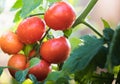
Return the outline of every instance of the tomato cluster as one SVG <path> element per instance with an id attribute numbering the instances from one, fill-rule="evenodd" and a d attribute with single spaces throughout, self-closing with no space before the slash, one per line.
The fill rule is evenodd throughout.
<path id="1" fill-rule="evenodd" d="M 29 17 L 25 19 L 19 24 L 15 33 L 10 31 L 7 32 L 1 36 L 0 41 L 0 46 L 2 50 L 6 53 L 7 53 L 12 56 L 11 57 L 8 62 L 8 66 L 12 67 L 13 68 L 9 68 L 9 71 L 12 76 L 15 77 L 15 75 L 16 71 L 20 70 L 24 70 L 27 68 L 29 68 L 30 64 L 29 62 L 31 58 L 32 58 L 38 54 L 39 54 L 39 57 L 41 60 L 38 64 L 29 69 L 29 70 L 28 74 L 32 74 L 40 81 L 44 80 L 47 76 L 51 69 L 50 67 L 52 63 L 57 64 L 63 63 L 68 57 L 70 53 L 70 44 L 67 38 L 63 36 L 56 38 L 48 39 L 47 41 L 43 42 L 42 40 L 47 37 L 44 36 L 47 34 L 46 30 L 46 25 L 50 28 L 56 30 L 60 30 L 62 31 L 67 29 L 71 27 L 75 19 L 75 13 L 73 9 L 68 3 L 62 1 L 60 2 L 54 3 L 46 12 L 44 16 L 44 20 L 43 20 L 40 18 L 35 16 Z M 29 53 L 27 57 L 25 54 L 21 54 L 19 52 L 27 45 L 31 45 L 29 44 L 37 45 L 33 47 L 33 48 Z M 35 49 L 36 46 L 40 48 Z M 45 19 L 45 23 L 44 21 Z"/>

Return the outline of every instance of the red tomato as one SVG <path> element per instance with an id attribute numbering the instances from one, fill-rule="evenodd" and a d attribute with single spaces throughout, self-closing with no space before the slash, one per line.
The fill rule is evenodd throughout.
<path id="1" fill-rule="evenodd" d="M 0 40 L 0 45 L 2 50 L 6 53 L 11 54 L 15 54 L 19 52 L 23 47 L 23 42 L 22 44 L 18 38 L 18 36 L 14 33 L 9 31 L 9 32 L 4 33 L 1 37 Z"/>
<path id="2" fill-rule="evenodd" d="M 70 44 L 68 40 L 64 37 L 59 37 L 61 38 L 55 38 L 47 41 L 42 44 L 40 50 L 40 54 L 42 58 L 50 63 L 61 63 L 65 61 L 68 57 L 70 53 Z"/>
<path id="3" fill-rule="evenodd" d="M 10 73 L 14 78 L 15 76 L 16 71 L 20 70 L 24 70 L 26 67 L 27 60 L 26 56 L 25 56 L 21 54 L 16 54 L 14 55 L 10 58 L 8 62 L 8 66 L 18 69 L 19 70 L 17 70 L 10 68 L 8 69 Z"/>
<path id="4" fill-rule="evenodd" d="M 17 29 L 17 34 L 22 42 L 26 44 L 30 44 L 34 43 L 42 38 L 45 32 L 45 25 L 43 21 L 38 17 L 30 17 L 22 21 L 19 25 Z"/>
<path id="5" fill-rule="evenodd" d="M 71 5 L 65 2 L 61 1 L 62 2 L 58 2 L 52 5 L 46 12 L 44 16 L 45 21 L 47 25 L 51 28 L 55 30 L 65 30 L 69 28 L 70 28 L 74 21 L 76 17 L 75 11 L 74 10 L 71 6 Z"/>
<path id="6" fill-rule="evenodd" d="M 39 64 L 36 65 L 31 68 L 30 69 L 28 73 L 31 74 L 32 74 L 36 77 L 38 81 L 42 81 L 46 78 L 48 74 L 51 70 L 50 65 L 49 63 L 43 60 L 42 59 L 39 63 Z M 26 67 L 29 67 L 29 63 L 27 63 Z"/>

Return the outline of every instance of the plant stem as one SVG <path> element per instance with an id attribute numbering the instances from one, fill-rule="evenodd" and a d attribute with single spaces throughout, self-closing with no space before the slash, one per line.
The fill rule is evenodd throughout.
<path id="1" fill-rule="evenodd" d="M 35 47 L 37 50 L 34 56 L 33 55 L 30 59 L 36 56 L 39 57 L 41 57 L 39 55 L 40 47 L 42 43 L 44 38 L 46 37 L 50 30 L 50 27 L 46 32 L 45 34 L 39 42 L 41 43 L 35 45 L 37 46 Z"/>
<path id="2" fill-rule="evenodd" d="M 46 37 L 50 30 L 50 27 L 46 32 L 42 39 L 40 41 L 40 45 L 45 37 Z"/>
<path id="3" fill-rule="evenodd" d="M 101 37 L 103 37 L 91 24 L 85 21 L 82 22 L 82 23 L 87 26 L 92 30 L 98 35 Z"/>
<path id="4" fill-rule="evenodd" d="M 58 63 L 59 71 L 62 70 L 62 67 L 64 63 L 60 63 L 59 65 Z"/>
<path id="5" fill-rule="evenodd" d="M 1 67 L 5 69 L 6 68 L 10 68 L 15 70 L 19 70 L 19 69 L 9 66 L 3 66 Z"/>
<path id="6" fill-rule="evenodd" d="M 29 17 L 40 15 L 44 15 L 44 13 L 36 13 L 38 14 L 29 15 Z"/>
<path id="7" fill-rule="evenodd" d="M 79 24 L 83 21 L 84 21 L 86 17 L 90 12 L 93 8 L 97 2 L 99 0 L 91 0 L 86 7 L 79 17 L 78 17 L 72 27 L 73 27 L 73 28 Z"/>

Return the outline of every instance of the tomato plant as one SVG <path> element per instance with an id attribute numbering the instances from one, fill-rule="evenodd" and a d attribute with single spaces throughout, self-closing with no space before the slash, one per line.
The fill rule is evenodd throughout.
<path id="1" fill-rule="evenodd" d="M 14 23 L 18 23 L 18 27 L 14 28 L 15 33 L 11 32 L 1 36 L 0 41 L 0 46 L 3 51 L 11 56 L 8 62 L 8 66 L 0 66 L 0 76 L 5 68 L 7 67 L 11 75 L 12 75 L 18 83 L 22 84 L 29 82 L 35 84 L 111 84 L 115 79 L 115 83 L 118 84 L 120 83 L 120 52 L 119 54 L 120 47 L 119 42 L 120 44 L 120 24 L 113 30 L 109 23 L 103 19 L 102 20 L 104 27 L 103 31 L 97 31 L 95 27 L 90 23 L 86 19 L 91 10 L 93 9 L 98 0 L 90 0 L 90 1 L 82 13 L 80 14 L 75 13 L 76 10 L 72 7 L 69 2 L 58 0 L 46 0 L 46 3 L 42 0 L 17 0 L 13 6 L 11 10 L 15 10 L 17 11 L 14 19 Z M 89 35 L 77 36 L 70 36 L 76 31 L 74 30 L 79 30 L 78 25 L 82 24 L 86 26 L 91 29 L 94 33 Z M 61 34 L 55 34 L 56 32 Z"/>

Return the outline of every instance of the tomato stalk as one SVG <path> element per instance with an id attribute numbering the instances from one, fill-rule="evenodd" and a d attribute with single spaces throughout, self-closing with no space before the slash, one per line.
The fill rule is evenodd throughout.
<path id="1" fill-rule="evenodd" d="M 73 28 L 79 24 L 83 23 L 83 24 L 87 26 L 91 29 L 97 34 L 101 37 L 103 37 L 92 25 L 85 21 L 85 19 L 90 12 L 93 8 L 97 2 L 99 0 L 91 0 L 88 4 L 86 8 L 85 9 L 81 14 L 76 20 L 72 27 L 73 27 Z"/>
<path id="2" fill-rule="evenodd" d="M 46 32 L 42 39 L 40 41 L 40 46 L 42 42 L 45 37 L 46 37 L 50 30 L 50 27 Z"/>
<path id="3" fill-rule="evenodd" d="M 58 69 L 59 71 L 62 70 L 62 67 L 64 63 L 60 63 L 59 65 L 58 63 Z"/>
<path id="4" fill-rule="evenodd" d="M 30 59 L 36 56 L 36 57 L 40 57 L 39 56 L 40 47 L 42 43 L 44 38 L 46 37 L 50 30 L 50 27 L 46 32 L 45 34 L 39 42 L 40 43 L 36 43 L 34 49 L 36 49 L 37 50 L 34 56 L 30 57 Z"/>
<path id="5" fill-rule="evenodd" d="M 19 70 L 19 69 L 9 66 L 1 66 L 0 68 L 6 69 L 4 68 L 10 68 L 15 70 Z"/>
<path id="6" fill-rule="evenodd" d="M 29 15 L 29 17 L 40 15 L 44 15 L 44 13 L 35 13 L 37 14 Z"/>
<path id="7" fill-rule="evenodd" d="M 97 2 L 99 0 L 91 0 L 88 4 L 84 10 L 76 20 L 72 27 L 74 28 L 76 26 L 84 21 L 87 16 L 93 8 Z"/>
<path id="8" fill-rule="evenodd" d="M 92 30 L 98 35 L 101 37 L 104 37 L 94 28 L 95 27 L 86 21 L 83 21 L 82 23 L 87 26 Z"/>

